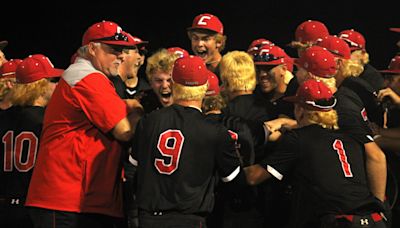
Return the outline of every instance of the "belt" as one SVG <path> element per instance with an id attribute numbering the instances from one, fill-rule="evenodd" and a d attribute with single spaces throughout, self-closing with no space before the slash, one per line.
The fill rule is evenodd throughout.
<path id="1" fill-rule="evenodd" d="M 163 211 L 158 211 L 160 210 L 154 211 L 149 211 L 141 209 L 139 209 L 139 214 L 142 214 L 154 216 L 174 215 L 181 216 L 186 216 L 200 218 L 204 219 L 207 215 L 206 213 L 198 213 L 186 214 L 176 211 L 169 211 L 171 210 Z"/>
<path id="2" fill-rule="evenodd" d="M 383 217 L 378 213 L 371 213 L 373 214 L 365 215 L 337 215 L 334 217 L 338 219 L 343 218 L 351 222 L 356 221 L 354 220 L 367 221 L 367 225 L 368 223 L 368 219 L 371 218 L 372 218 L 373 221 L 376 222 L 382 221 Z"/>
<path id="3" fill-rule="evenodd" d="M 0 197 L 0 205 L 6 206 L 7 205 L 24 206 L 25 201 L 25 197 Z"/>

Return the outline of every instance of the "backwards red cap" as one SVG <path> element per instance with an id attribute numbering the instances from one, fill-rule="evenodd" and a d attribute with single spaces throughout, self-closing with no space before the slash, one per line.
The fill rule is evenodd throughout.
<path id="1" fill-rule="evenodd" d="M 336 56 L 340 58 L 349 59 L 351 58 L 351 51 L 349 45 L 342 39 L 338 37 L 329 35 L 329 36 L 324 37 L 322 40 L 317 42 L 316 45 L 320 46 L 325 48 Z"/>
<path id="2" fill-rule="evenodd" d="M 351 30 L 346 30 L 342 31 L 339 33 L 339 37 L 344 40 L 349 44 L 351 51 L 356 50 L 365 50 L 366 42 L 366 41 L 363 35 L 353 29 L 349 29 Z"/>
<path id="3" fill-rule="evenodd" d="M 304 51 L 301 56 L 301 57 L 295 60 L 296 65 L 303 68 L 307 71 L 317 76 L 326 78 L 330 78 L 334 76 L 337 72 L 338 67 L 333 54 L 328 51 L 324 48 L 319 46 L 312 46 Z"/>
<path id="4" fill-rule="evenodd" d="M 313 79 L 308 79 L 300 85 L 297 91 L 295 96 L 285 97 L 284 100 L 291 102 L 298 103 L 307 109 L 312 110 L 324 111 L 328 111 L 332 109 L 336 104 L 336 99 L 333 95 L 332 91 L 321 81 Z"/>
<path id="5" fill-rule="evenodd" d="M 208 88 L 206 92 L 206 96 L 214 96 L 219 94 L 220 92 L 219 80 L 218 78 L 213 72 L 209 71 L 208 78 Z"/>
<path id="6" fill-rule="evenodd" d="M 5 78 L 15 78 L 17 66 L 23 61 L 20 59 L 12 59 L 2 65 L 0 68 L 0 79 Z"/>
<path id="7" fill-rule="evenodd" d="M 18 66 L 16 70 L 16 78 L 17 82 L 22 84 L 34 82 L 43 78 L 49 78 L 60 77 L 64 70 L 55 68 L 49 59 L 45 56 L 41 54 L 34 54 L 36 55 L 31 55 L 23 60 Z"/>
<path id="8" fill-rule="evenodd" d="M 223 34 L 224 30 L 222 22 L 221 22 L 217 16 L 207 13 L 203 13 L 205 14 L 201 14 L 195 17 L 192 24 L 192 27 L 188 28 L 188 30 L 199 29 L 204 29 L 216 32 L 217 33 Z"/>
<path id="9" fill-rule="evenodd" d="M 173 67 L 172 76 L 174 83 L 178 83 L 185 86 L 199 86 L 203 85 L 207 83 L 209 72 L 203 60 L 199 57 L 190 55 L 190 56 L 179 58 L 176 60 Z"/>
<path id="10" fill-rule="evenodd" d="M 295 35 L 295 40 L 301 42 L 301 43 L 305 43 L 309 42 L 314 43 L 323 38 L 329 35 L 329 32 L 326 26 L 322 22 L 313 20 L 309 20 L 302 23 L 296 28 Z"/>
<path id="11" fill-rule="evenodd" d="M 383 73 L 394 74 L 400 74 L 400 56 L 394 56 L 396 57 L 392 58 L 390 63 L 388 67 L 388 69 L 379 71 Z"/>
<path id="12" fill-rule="evenodd" d="M 103 21 L 94 24 L 87 29 L 83 36 L 82 42 L 82 46 L 86 45 L 90 42 L 98 42 L 107 44 L 111 45 L 115 45 L 131 47 L 136 45 L 135 41 L 131 38 L 129 38 L 128 34 L 122 30 L 120 26 L 114 22 L 108 21 Z"/>
<path id="13" fill-rule="evenodd" d="M 181 57 L 185 57 L 189 56 L 189 54 L 185 49 L 178 47 L 171 47 L 167 49 L 168 52 L 178 55 L 181 59 Z"/>

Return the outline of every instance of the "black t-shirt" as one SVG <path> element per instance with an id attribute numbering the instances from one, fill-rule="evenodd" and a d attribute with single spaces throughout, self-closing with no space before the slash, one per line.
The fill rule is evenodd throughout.
<path id="1" fill-rule="evenodd" d="M 39 141 L 41 133 L 44 114 L 45 109 L 43 107 L 33 106 L 23 107 L 15 106 L 1 112 L 0 125 L 0 136 L 2 139 L 2 145 L 0 149 L 1 154 L 0 163 L 2 167 L 0 173 L 0 195 L 8 197 L 23 198 L 26 196 L 32 173 L 37 155 L 39 145 Z"/>
<path id="2" fill-rule="evenodd" d="M 231 182 L 240 172 L 240 162 L 235 150 L 235 145 L 227 130 L 223 125 L 206 120 L 204 115 L 195 108 L 172 105 L 146 115 L 139 121 L 133 141 L 132 153 L 133 163 L 137 163 L 137 197 L 139 209 L 150 211 L 172 211 L 187 214 L 206 213 L 211 212 L 214 205 L 214 190 L 218 175 L 225 182 Z"/>
<path id="3" fill-rule="evenodd" d="M 359 143 L 341 131 L 337 131 L 325 129 L 318 125 L 310 125 L 305 127 L 287 132 L 282 138 L 273 154 L 267 158 L 262 163 L 270 173 L 278 179 L 282 179 L 289 173 L 293 173 L 295 181 L 295 192 L 307 193 L 306 199 L 302 200 L 295 199 L 294 202 L 293 220 L 301 221 L 296 216 L 304 216 L 303 219 L 307 217 L 304 205 L 296 205 L 296 202 L 307 201 L 309 205 L 314 218 L 318 217 L 325 214 L 358 214 L 374 212 L 381 210 L 381 205 L 369 190 L 366 176 L 364 150 L 363 145 Z M 296 197 L 305 197 L 305 195 L 296 195 Z"/>
<path id="4" fill-rule="evenodd" d="M 140 102 L 144 109 L 145 113 L 149 113 L 155 110 L 159 110 L 159 109 L 163 108 L 163 106 L 160 101 L 156 94 L 155 94 L 153 90 L 146 90 L 142 95 Z"/>

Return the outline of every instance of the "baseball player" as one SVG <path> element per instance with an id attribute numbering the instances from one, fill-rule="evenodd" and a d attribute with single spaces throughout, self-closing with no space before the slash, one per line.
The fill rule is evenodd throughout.
<path id="1" fill-rule="evenodd" d="M 3 54 L 3 49 L 8 45 L 8 41 L 3 40 L 5 41 L 0 41 L 0 66 L 1 66 L 8 61 L 4 53 Z"/>
<path id="2" fill-rule="evenodd" d="M 225 47 L 227 37 L 224 34 L 224 28 L 222 23 L 218 17 L 214 15 L 208 13 L 204 13 L 198 15 L 193 19 L 192 26 L 187 29 L 188 36 L 191 42 L 191 47 L 194 55 L 198 56 L 202 58 L 206 64 L 208 69 L 214 73 L 219 77 L 219 63 L 222 57 L 221 53 Z"/>
<path id="3" fill-rule="evenodd" d="M 207 121 L 201 111 L 201 105 L 207 89 L 208 71 L 202 59 L 196 56 L 190 56 L 177 59 L 173 67 L 172 75 L 173 85 L 173 105 L 151 113 L 141 119 L 138 124 L 136 133 L 134 137 L 131 162 L 137 167 L 137 195 L 139 210 L 139 227 L 206 227 L 205 218 L 213 209 L 214 201 L 214 189 L 217 182 L 216 175 L 224 182 L 243 181 L 244 176 L 241 170 L 239 158 L 236 154 L 234 142 L 231 138 L 226 128 L 221 125 Z"/>
<path id="4" fill-rule="evenodd" d="M 32 221 L 30 220 L 27 209 L 24 207 L 25 199 L 35 162 L 38 155 L 39 140 L 41 135 L 43 119 L 46 105 L 53 93 L 57 80 L 64 70 L 54 68 L 49 59 L 45 55 L 37 54 L 28 57 L 21 61 L 11 60 L 1 67 L 3 71 L 7 67 L 7 77 L 16 77 L 17 84 L 15 84 L 9 95 L 10 100 L 14 106 L 2 112 L 0 120 L 0 136 L 2 139 L 2 145 L 0 149 L 2 155 L 0 161 L 1 165 L 0 178 L 1 185 L 0 190 L 0 202 L 1 206 L 0 219 L 0 227 L 33 227 Z"/>
<path id="5" fill-rule="evenodd" d="M 292 172 L 296 181 L 294 186 L 295 198 L 290 219 L 290 227 L 386 227 L 382 212 L 386 210 L 382 202 L 373 196 L 368 186 L 367 175 L 364 164 L 365 156 L 363 145 L 338 129 L 336 112 L 333 108 L 337 102 L 330 89 L 320 81 L 312 79 L 305 81 L 298 89 L 296 96 L 285 98 L 290 101 L 295 102 L 295 115 L 300 127 L 283 135 L 276 150 L 269 156 L 257 165 L 246 168 L 249 180 L 254 185 L 272 177 L 282 181 Z"/>
<path id="6" fill-rule="evenodd" d="M 15 84 L 16 83 L 15 74 L 16 69 L 18 65 L 18 64 L 23 61 L 19 59 L 11 59 L 11 60 L 3 64 L 0 68 L 0 113 L 4 110 L 9 109 L 12 105 L 11 99 L 10 97 L 11 93 L 10 92 Z"/>

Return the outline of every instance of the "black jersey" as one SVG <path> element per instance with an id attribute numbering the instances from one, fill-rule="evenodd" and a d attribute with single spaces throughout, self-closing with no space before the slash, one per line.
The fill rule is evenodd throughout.
<path id="1" fill-rule="evenodd" d="M 274 109 L 273 108 L 272 104 L 268 103 L 264 103 L 263 100 L 257 98 L 257 95 L 253 94 L 249 94 L 247 95 L 241 95 L 236 97 L 230 101 L 227 105 L 222 111 L 225 115 L 230 116 L 237 116 L 247 120 L 252 120 L 265 122 L 265 121 L 269 120 L 277 118 L 271 114 L 270 110 Z"/>
<path id="2" fill-rule="evenodd" d="M 368 125 L 368 119 L 366 110 L 361 99 L 354 91 L 349 88 L 344 86 L 340 86 L 335 94 L 334 94 L 337 99 L 337 103 L 335 109 L 338 115 L 338 124 L 340 129 L 347 132 L 357 139 L 360 142 L 364 144 L 373 141 L 372 132 Z"/>
<path id="3" fill-rule="evenodd" d="M 340 86 L 341 87 L 346 87 L 350 89 L 355 92 L 362 102 L 362 104 L 365 108 L 367 116 L 370 121 L 375 123 L 382 127 L 383 126 L 383 122 L 384 110 L 378 101 L 377 96 L 377 91 L 366 81 L 358 77 L 349 77 L 344 80 Z M 378 77 L 380 76 L 375 76 Z"/>
<path id="4" fill-rule="evenodd" d="M 296 202 L 309 202 L 305 204 L 312 206 L 312 211 L 316 217 L 326 214 L 358 214 L 375 212 L 381 210 L 381 205 L 369 190 L 367 180 L 363 145 L 340 131 L 325 129 L 318 125 L 311 125 L 302 128 L 287 132 L 282 138 L 274 153 L 263 161 L 263 163 L 270 174 L 281 180 L 289 173 L 293 173 L 296 183 L 295 187 L 298 192 L 308 193 L 306 198 L 302 200 L 295 200 L 294 209 L 295 207 L 294 215 L 304 213 L 300 211 L 305 209 L 304 205 L 296 205 Z M 304 195 L 297 195 L 297 197 L 304 197 Z"/>
<path id="5" fill-rule="evenodd" d="M 384 78 L 382 74 L 371 65 L 370 64 L 366 64 L 365 66 L 364 64 L 364 70 L 358 77 L 364 80 L 372 87 L 374 91 L 378 91 L 384 88 Z"/>
<path id="6" fill-rule="evenodd" d="M 2 112 L 0 120 L 0 136 L 2 139 L 2 145 L 0 149 L 2 155 L 0 161 L 1 167 L 0 184 L 0 195 L 7 197 L 25 198 L 28 188 L 33 169 L 37 155 L 39 145 L 39 141 L 41 133 L 45 108 L 36 106 L 20 107 L 16 106 Z"/>
<path id="7" fill-rule="evenodd" d="M 153 90 L 146 90 L 142 95 L 140 99 L 140 102 L 143 107 L 145 113 L 149 113 L 155 110 L 157 110 L 163 108 L 163 106 L 159 100 L 159 99 Z"/>
<path id="8" fill-rule="evenodd" d="M 187 214 L 207 213 L 212 211 L 214 203 L 214 190 L 216 182 L 216 173 L 225 183 L 233 180 L 240 172 L 240 162 L 235 150 L 235 145 L 226 128 L 219 124 L 206 120 L 204 115 L 198 109 L 177 105 L 173 105 L 146 115 L 139 121 L 133 141 L 132 154 L 133 164 L 137 163 L 137 197 L 139 209 L 147 211 L 169 211 Z"/>

